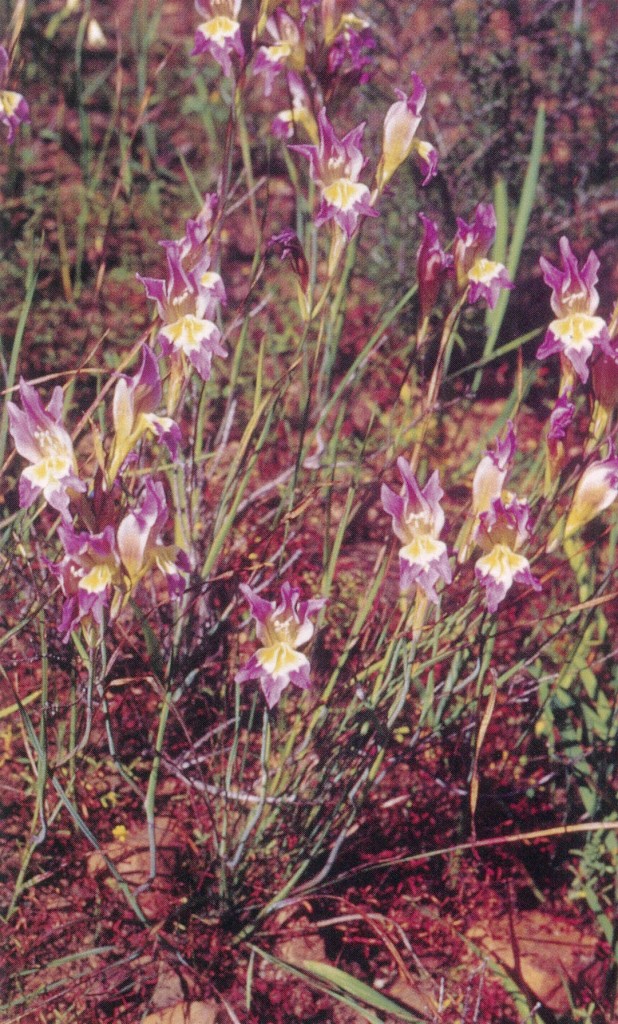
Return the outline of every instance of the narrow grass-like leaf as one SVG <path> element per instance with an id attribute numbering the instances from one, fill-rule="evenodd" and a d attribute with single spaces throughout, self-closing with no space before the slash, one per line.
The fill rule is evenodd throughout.
<path id="1" fill-rule="evenodd" d="M 526 234 L 535 199 L 543 148 L 545 132 L 545 105 L 541 103 L 538 109 L 534 127 L 532 144 L 528 164 L 514 226 L 513 235 L 506 262 L 507 270 L 512 281 L 515 279 Z M 489 312 L 487 320 L 488 332 L 483 353 L 484 359 L 492 353 L 502 325 L 510 297 L 510 291 L 502 290 L 494 310 Z M 477 392 L 482 374 L 478 370 L 472 383 L 472 391 Z M 504 206 L 498 190 L 498 209 L 503 218 Z"/>
<path id="2" fill-rule="evenodd" d="M 417 1024 L 424 1019 L 411 1013 L 372 987 L 346 972 L 330 964 L 318 961 L 306 960 L 302 962 L 303 968 L 323 982 L 337 986 L 355 1000 L 363 1001 L 378 1010 L 396 1016 L 399 1020 L 413 1024 Z"/>

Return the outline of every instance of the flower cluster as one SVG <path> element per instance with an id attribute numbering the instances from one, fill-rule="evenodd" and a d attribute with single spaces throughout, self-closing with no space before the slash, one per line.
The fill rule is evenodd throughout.
<path id="1" fill-rule="evenodd" d="M 59 581 L 65 598 L 62 617 L 59 628 L 65 639 L 81 624 L 87 633 L 91 635 L 93 623 L 100 626 L 107 607 L 113 618 L 145 574 L 155 568 L 165 575 L 170 597 L 180 597 L 185 587 L 183 575 L 190 567 L 186 555 L 173 546 L 162 544 L 161 535 L 169 517 L 163 485 L 146 478 L 140 501 L 136 507 L 121 519 L 116 529 L 110 524 L 98 533 L 78 532 L 69 524 L 59 527 L 59 535 L 65 550 L 62 560 L 51 567 Z"/>
<path id="2" fill-rule="evenodd" d="M 483 299 L 490 308 L 494 308 L 501 290 L 514 288 L 504 264 L 486 258 L 495 237 L 496 227 L 495 211 L 492 205 L 482 203 L 477 207 L 471 225 L 457 217 L 457 230 L 453 244 L 453 255 L 446 254 L 440 244 L 437 223 L 420 213 L 424 234 L 417 255 L 417 276 L 422 320 L 426 319 L 433 307 L 442 284 L 451 276 L 455 277 L 458 292 L 473 304 Z"/>

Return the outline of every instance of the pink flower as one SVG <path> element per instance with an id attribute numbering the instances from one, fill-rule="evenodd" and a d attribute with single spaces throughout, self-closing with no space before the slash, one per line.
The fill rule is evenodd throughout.
<path id="1" fill-rule="evenodd" d="M 594 461 L 587 466 L 577 484 L 565 526 L 565 538 L 570 537 L 611 505 L 618 496 L 618 459 L 611 448 L 607 459 Z"/>
<path id="2" fill-rule="evenodd" d="M 156 567 L 166 578 L 170 597 L 178 597 L 182 595 L 185 585 L 183 574 L 189 571 L 190 567 L 186 554 L 173 545 L 165 545 L 161 540 L 161 535 L 169 519 L 168 509 L 163 485 L 146 477 L 141 501 L 135 510 L 128 513 L 119 524 L 116 535 L 118 550 L 129 593 L 146 573 Z"/>
<path id="3" fill-rule="evenodd" d="M 468 302 L 474 303 L 481 299 L 485 300 L 490 309 L 494 308 L 498 300 L 499 294 L 502 289 L 512 289 L 514 286 L 508 275 L 506 268 L 503 264 L 483 258 L 478 258 L 468 272 Z"/>
<path id="4" fill-rule="evenodd" d="M 599 261 L 594 251 L 590 252 L 581 271 L 566 236 L 561 236 L 559 243 L 563 269 L 556 268 L 542 256 L 539 261 L 543 274 L 545 283 L 552 288 L 551 306 L 558 319 L 576 313 L 594 314 L 599 305 L 599 296 L 595 286 L 598 280 Z"/>
<path id="5" fill-rule="evenodd" d="M 227 353 L 220 343 L 221 333 L 212 319 L 220 302 L 225 302 L 225 291 L 220 274 L 210 271 L 211 258 L 207 243 L 212 227 L 217 200 L 209 197 L 197 219 L 187 221 L 185 237 L 177 241 L 163 241 L 168 262 L 168 276 L 166 280 L 137 276 L 145 287 L 148 298 L 155 301 L 163 324 L 159 331 L 158 338 L 164 355 L 184 364 L 187 360 L 204 380 L 209 380 L 213 355 L 226 357 Z"/>
<path id="6" fill-rule="evenodd" d="M 365 162 L 360 147 L 365 125 L 360 125 L 345 135 L 341 140 L 337 138 L 323 108 L 318 113 L 319 145 L 297 145 L 289 147 L 309 158 L 311 178 L 321 186 L 321 205 L 315 220 L 317 226 L 331 219 L 340 226 L 349 240 L 356 230 L 360 216 L 378 216 L 371 205 L 369 188 L 358 180 Z"/>
<path id="7" fill-rule="evenodd" d="M 453 273 L 453 259 L 451 255 L 445 253 L 440 243 L 437 224 L 420 212 L 419 217 L 423 225 L 424 231 L 423 239 L 417 253 L 417 270 L 421 315 L 422 321 L 429 315 L 434 307 L 438 294 L 443 283 Z"/>
<path id="8" fill-rule="evenodd" d="M 439 483 L 438 471 L 434 472 L 423 489 L 420 489 L 409 464 L 403 457 L 399 457 L 397 463 L 403 482 L 401 493 L 397 494 L 383 483 L 381 491 L 381 498 L 384 509 L 391 517 L 394 534 L 404 543 L 399 552 L 400 586 L 402 593 L 407 594 L 415 587 L 419 587 L 432 602 L 438 603 L 439 599 L 434 585 L 441 578 L 447 585 L 453 580 L 445 543 L 438 539 L 445 522 L 444 514 L 439 502 L 444 493 Z"/>
<path id="9" fill-rule="evenodd" d="M 509 420 L 504 440 L 496 438 L 493 450 L 485 452 L 476 469 L 472 485 L 472 507 L 470 516 L 459 539 L 458 563 L 466 562 L 472 548 L 478 539 L 481 516 L 490 510 L 494 501 L 508 498 L 503 489 L 514 460 L 516 445 L 516 438 L 513 424 Z"/>
<path id="10" fill-rule="evenodd" d="M 29 121 L 29 108 L 27 102 L 21 94 L 4 88 L 7 82 L 9 73 L 9 57 L 5 48 L 0 45 L 0 122 L 7 126 L 7 140 L 10 144 L 14 139 L 16 130 L 19 124 Z"/>
<path id="11" fill-rule="evenodd" d="M 274 81 L 281 71 L 285 69 L 296 71 L 302 71 L 305 63 L 305 51 L 299 28 L 294 19 L 280 9 L 266 23 L 266 28 L 274 41 L 271 45 L 259 47 L 255 56 L 253 66 L 254 74 L 262 74 L 265 80 L 264 85 L 264 92 L 266 96 L 270 96 Z"/>
<path id="12" fill-rule="evenodd" d="M 427 93 L 423 82 L 416 73 L 412 73 L 412 91 L 409 97 L 402 90 L 394 89 L 398 99 L 388 110 L 384 122 L 382 154 L 376 176 L 377 187 L 381 191 L 401 164 L 407 159 L 414 148 L 421 160 L 425 176 L 423 182 L 424 186 L 437 172 L 437 152 L 428 143 L 416 141 L 415 135 L 421 119 L 421 113 L 426 100 Z"/>
<path id="13" fill-rule="evenodd" d="M 71 526 L 59 526 L 59 535 L 65 549 L 65 557 L 50 569 L 59 580 L 65 599 L 60 627 L 65 641 L 80 624 L 89 634 L 93 623 L 101 626 L 105 609 L 109 608 L 112 619 L 117 615 L 128 597 L 146 574 L 157 568 L 166 578 L 170 598 L 179 597 L 185 588 L 184 575 L 190 568 L 187 556 L 173 545 L 164 545 L 160 538 L 168 520 L 168 512 L 163 485 L 146 478 L 140 503 L 124 517 L 116 529 L 109 523 L 101 533 L 76 532 Z"/>
<path id="14" fill-rule="evenodd" d="M 507 425 L 507 431 L 504 440 L 496 438 L 493 451 L 487 451 L 477 466 L 473 480 L 472 489 L 472 512 L 477 517 L 489 510 L 494 500 L 501 498 L 505 482 L 514 460 L 516 448 L 516 438 L 513 424 L 510 420 Z"/>
<path id="15" fill-rule="evenodd" d="M 561 392 L 572 384 L 573 371 L 584 384 L 589 376 L 588 362 L 595 348 L 599 348 L 612 358 L 612 354 L 607 326 L 602 318 L 594 315 L 599 303 L 599 296 L 595 286 L 598 279 L 599 261 L 595 253 L 591 250 L 581 272 L 567 238 L 562 236 L 559 243 L 563 266 L 562 272 L 541 256 L 540 262 L 545 282 L 552 288 L 551 305 L 557 318 L 550 323 L 544 339 L 537 352 L 537 359 L 543 359 L 554 354 L 560 354 L 562 366 Z"/>
<path id="16" fill-rule="evenodd" d="M 496 219 L 493 204 L 481 204 L 477 206 L 472 224 L 468 224 L 462 218 L 457 218 L 458 227 L 453 248 L 454 262 L 458 286 L 462 291 L 468 284 L 468 274 L 478 259 L 486 257 L 493 242 L 496 230 Z"/>
<path id="17" fill-rule="evenodd" d="M 303 690 L 310 686 L 309 660 L 296 649 L 311 640 L 315 627 L 308 617 L 325 605 L 325 599 L 314 599 L 299 602 L 300 591 L 285 582 L 281 589 L 281 598 L 279 604 L 264 600 L 247 585 L 241 585 L 240 589 L 249 603 L 251 614 L 255 621 L 257 638 L 263 644 L 250 659 L 246 666 L 236 674 L 235 681 L 241 683 L 254 679 L 258 679 L 269 709 L 274 707 L 285 689 L 291 683 Z"/>
<path id="18" fill-rule="evenodd" d="M 158 442 L 166 444 L 171 456 L 175 458 L 181 436 L 180 429 L 172 418 L 155 414 L 161 400 L 162 388 L 158 364 L 151 349 L 144 345 L 142 352 L 142 361 L 139 371 L 134 377 L 120 376 L 114 394 L 112 411 L 115 434 L 111 452 L 108 476 L 113 481 L 130 452 L 145 433 L 152 433 Z"/>
<path id="19" fill-rule="evenodd" d="M 65 557 L 57 564 L 50 567 L 59 580 L 65 599 L 59 628 L 65 642 L 70 638 L 70 634 L 82 623 L 88 631 L 92 624 L 101 625 L 105 609 L 109 607 L 114 589 L 120 582 L 120 562 L 116 546 L 113 527 L 109 526 L 98 535 L 85 532 L 77 533 L 72 526 L 60 526 L 58 533 L 65 549 Z"/>
<path id="20" fill-rule="evenodd" d="M 376 46 L 376 42 L 366 22 L 354 15 L 344 15 L 341 19 L 339 26 L 339 31 L 332 43 L 328 56 L 328 71 L 332 76 L 344 74 L 353 75 L 355 80 L 360 84 L 364 84 L 369 81 L 372 58 L 371 52 Z"/>
<path id="21" fill-rule="evenodd" d="M 493 614 L 515 581 L 539 591 L 543 588 L 531 572 L 528 560 L 517 552 L 531 534 L 529 505 L 512 497 L 507 505 L 500 498 L 493 500 L 489 509 L 481 514 L 476 540 L 487 553 L 477 560 L 475 567 L 475 576 L 485 589 L 488 610 Z"/>
<path id="22" fill-rule="evenodd" d="M 242 0 L 206 0 L 202 3 L 196 0 L 196 9 L 205 19 L 197 28 L 192 56 L 207 53 L 219 63 L 225 75 L 230 77 L 232 73 L 231 55 L 235 53 L 242 61 L 245 53 L 241 37 L 240 25 L 238 18 Z"/>
<path id="23" fill-rule="evenodd" d="M 72 491 L 85 492 L 86 486 L 77 476 L 75 458 L 71 438 L 61 423 L 63 402 L 62 387 L 55 387 L 48 405 L 44 410 L 36 389 L 20 378 L 20 394 L 22 409 L 12 402 L 7 403 L 11 432 L 17 451 L 31 464 L 21 474 L 19 487 L 20 507 L 27 508 L 42 492 L 44 499 L 66 519 L 70 520 L 69 505 Z"/>
<path id="24" fill-rule="evenodd" d="M 292 104 L 291 108 L 279 111 L 271 123 L 271 132 L 277 137 L 287 140 L 293 138 L 297 126 L 302 126 L 313 143 L 318 141 L 318 128 L 311 109 L 310 99 L 300 76 L 291 70 L 287 75 L 287 85 Z"/>

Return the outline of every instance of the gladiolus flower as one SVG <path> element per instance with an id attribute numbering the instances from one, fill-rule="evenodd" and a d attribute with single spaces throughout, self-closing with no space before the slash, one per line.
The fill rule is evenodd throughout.
<path id="1" fill-rule="evenodd" d="M 611 505 L 618 495 L 618 459 L 612 450 L 607 459 L 593 462 L 585 469 L 576 487 L 573 499 L 566 522 L 564 535 L 567 539 Z"/>
<path id="2" fill-rule="evenodd" d="M 328 70 L 331 75 L 352 74 L 359 84 L 364 84 L 370 79 L 369 69 L 372 63 L 371 51 L 376 48 L 376 42 L 370 30 L 368 23 L 354 14 L 344 14 L 340 21 L 328 55 Z M 325 25 L 325 40 L 329 46 L 328 31 Z"/>
<path id="3" fill-rule="evenodd" d="M 337 138 L 323 108 L 318 113 L 319 146 L 297 145 L 289 147 L 309 158 L 311 178 L 321 186 L 321 205 L 315 220 L 317 226 L 331 219 L 340 226 L 349 240 L 356 230 L 360 216 L 378 216 L 371 206 L 369 188 L 358 180 L 365 162 L 359 147 L 365 127 L 364 123 L 346 134 L 341 140 Z"/>
<path id="4" fill-rule="evenodd" d="M 490 309 L 495 308 L 501 289 L 510 289 L 514 287 L 505 266 L 498 262 L 491 261 L 485 258 L 479 258 L 468 271 L 468 301 L 473 304 L 481 298 L 486 301 Z"/>
<path id="5" fill-rule="evenodd" d="M 9 57 L 5 48 L 0 45 L 0 122 L 7 126 L 7 142 L 11 143 L 14 139 L 17 127 L 22 123 L 29 121 L 29 108 L 27 102 L 21 94 L 4 88 L 9 76 Z"/>
<path id="6" fill-rule="evenodd" d="M 480 516 L 477 542 L 488 552 L 475 563 L 475 575 L 485 589 L 488 610 L 493 614 L 515 581 L 539 591 L 542 589 L 538 580 L 532 575 L 527 558 L 517 552 L 530 535 L 530 512 L 527 503 L 512 498 L 506 506 L 500 498 L 492 501 L 490 508 Z"/>
<path id="7" fill-rule="evenodd" d="M 182 573 L 188 572 L 190 567 L 186 554 L 172 545 L 164 545 L 159 538 L 168 521 L 169 515 L 163 485 L 146 478 L 142 500 L 136 509 L 127 514 L 118 526 L 117 535 L 118 552 L 127 581 L 127 590 L 131 591 L 149 570 L 156 568 L 166 577 L 170 597 L 178 597 L 182 595 L 185 585 Z"/>
<path id="8" fill-rule="evenodd" d="M 556 268 L 542 256 L 539 261 L 544 277 L 545 283 L 552 288 L 551 306 L 558 319 L 577 313 L 592 315 L 596 312 L 599 302 L 599 296 L 595 286 L 598 280 L 599 261 L 594 251 L 590 252 L 581 271 L 566 236 L 561 236 L 559 243 L 563 269 Z"/>
<path id="9" fill-rule="evenodd" d="M 224 73 L 229 78 L 232 73 L 231 56 L 234 52 L 242 61 L 245 52 L 241 37 L 240 24 L 238 20 L 242 0 L 204 0 L 204 4 L 196 0 L 196 9 L 205 19 L 197 28 L 192 56 L 207 53 L 219 63 Z"/>
<path id="10" fill-rule="evenodd" d="M 163 324 L 158 334 L 163 354 L 170 357 L 180 368 L 179 375 L 183 373 L 187 362 L 193 366 L 203 380 L 209 380 L 213 355 L 226 357 L 227 353 L 220 343 L 221 334 L 213 320 L 218 304 L 225 301 L 225 290 L 220 275 L 210 270 L 210 254 L 206 243 L 212 227 L 216 202 L 208 198 L 198 218 L 187 221 L 185 237 L 177 241 L 162 241 L 166 251 L 168 267 L 168 280 L 147 278 L 137 275 L 145 288 L 148 298 L 154 300 Z"/>
<path id="11" fill-rule="evenodd" d="M 109 478 L 113 481 L 125 460 L 145 432 L 153 433 L 157 441 L 166 444 L 171 456 L 175 457 L 181 437 L 180 429 L 172 418 L 155 414 L 162 397 L 162 388 L 158 365 L 153 352 L 145 345 L 142 350 L 142 362 L 138 373 L 133 377 L 122 375 L 119 379 L 115 389 L 112 408 L 115 433 L 110 459 Z"/>
<path id="12" fill-rule="evenodd" d="M 246 666 L 236 674 L 235 681 L 241 683 L 257 678 L 269 708 L 274 707 L 285 689 L 291 683 L 303 690 L 310 686 L 309 660 L 296 649 L 311 640 L 315 627 L 308 617 L 325 605 L 325 599 L 314 599 L 299 602 L 300 591 L 285 582 L 281 589 L 281 598 L 279 604 L 264 600 L 247 585 L 242 584 L 240 589 L 250 605 L 251 614 L 255 621 L 257 638 L 263 644 L 250 659 Z"/>
<path id="13" fill-rule="evenodd" d="M 437 224 L 420 212 L 419 217 L 423 225 L 424 231 L 423 239 L 419 247 L 417 257 L 417 275 L 420 301 L 421 321 L 429 316 L 434 307 L 439 291 L 446 278 L 452 274 L 453 266 L 453 259 L 451 255 L 445 253 L 440 243 Z"/>
<path id="14" fill-rule="evenodd" d="M 396 461 L 403 481 L 401 493 L 397 494 L 383 483 L 381 491 L 383 509 L 391 516 L 394 534 L 404 543 L 399 552 L 400 589 L 403 594 L 408 594 L 414 586 L 420 588 L 429 600 L 435 603 L 439 601 L 435 585 L 440 578 L 448 585 L 453 580 L 445 543 L 438 539 L 446 520 L 439 502 L 444 493 L 440 486 L 438 472 L 434 472 L 422 490 L 419 486 L 409 464 L 402 456 Z"/>
<path id="15" fill-rule="evenodd" d="M 265 96 L 270 96 L 275 78 L 282 70 L 286 69 L 298 72 L 303 70 L 305 62 L 305 51 L 298 25 L 288 14 L 280 10 L 266 22 L 266 28 L 275 42 L 268 46 L 260 46 L 255 56 L 253 68 L 255 74 L 262 74 L 265 80 L 264 87 Z"/>
<path id="16" fill-rule="evenodd" d="M 376 185 L 381 192 L 399 166 L 403 163 L 414 149 L 418 152 L 422 162 L 425 174 L 423 185 L 437 173 L 437 155 L 435 149 L 426 143 L 415 140 L 415 134 L 421 119 L 421 113 L 426 100 L 427 93 L 423 82 L 416 73 L 412 73 L 412 91 L 409 97 L 401 90 L 395 89 L 398 100 L 388 110 L 384 121 L 382 154 L 376 176 Z"/>
<path id="17" fill-rule="evenodd" d="M 602 318 L 594 315 L 599 303 L 599 296 L 595 287 L 598 277 L 599 261 L 595 253 L 591 251 L 581 271 L 567 239 L 564 235 L 559 242 L 563 266 L 562 272 L 541 256 L 540 262 L 545 282 L 552 288 L 551 305 L 557 318 L 550 323 L 544 339 L 537 352 L 537 359 L 543 359 L 554 354 L 560 354 L 562 366 L 561 392 L 573 384 L 573 371 L 584 384 L 589 376 L 588 362 L 595 347 L 600 348 L 612 357 L 607 326 Z"/>
<path id="18" fill-rule="evenodd" d="M 19 387 L 22 409 L 12 402 L 7 403 L 11 433 L 17 450 L 31 465 L 22 471 L 19 487 L 20 507 L 27 508 L 42 492 L 44 499 L 66 519 L 70 520 L 69 507 L 71 491 L 84 492 L 87 486 L 77 476 L 75 458 L 71 438 L 61 423 L 63 402 L 62 388 L 58 386 L 54 388 L 49 404 L 45 410 L 35 388 L 21 378 Z"/>
<path id="19" fill-rule="evenodd" d="M 292 103 L 291 109 L 279 111 L 271 123 L 271 131 L 276 137 L 288 140 L 294 136 L 296 126 L 302 126 L 313 143 L 317 143 L 319 138 L 317 124 L 313 115 L 308 95 L 300 77 L 292 71 L 287 74 L 287 84 Z"/>
<path id="20" fill-rule="evenodd" d="M 478 260 L 486 257 L 493 242 L 496 230 L 496 219 L 493 204 L 479 204 L 475 212 L 473 224 L 468 224 L 462 218 L 457 218 L 458 229 L 455 238 L 453 250 L 454 262 L 458 286 L 461 291 L 468 286 L 469 279 L 468 275 Z"/>
<path id="21" fill-rule="evenodd" d="M 487 451 L 477 466 L 473 480 L 472 489 L 472 512 L 477 517 L 490 509 L 492 502 L 502 496 L 503 488 L 514 459 L 516 447 L 516 437 L 513 423 L 509 421 L 507 427 L 507 432 L 503 441 L 496 437 L 493 451 Z"/>
<path id="22" fill-rule="evenodd" d="M 59 629 L 66 643 L 71 633 L 82 623 L 88 631 L 91 622 L 101 626 L 105 609 L 110 605 L 114 589 L 120 582 L 120 562 L 116 546 L 113 527 L 108 525 L 102 533 L 94 534 L 85 532 L 77 533 L 71 526 L 60 527 L 58 532 L 66 553 L 60 563 L 50 567 L 59 580 L 65 599 Z"/>

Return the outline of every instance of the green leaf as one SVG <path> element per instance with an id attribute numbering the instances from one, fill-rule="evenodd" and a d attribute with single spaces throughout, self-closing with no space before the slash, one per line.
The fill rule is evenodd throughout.
<path id="1" fill-rule="evenodd" d="M 370 986 L 344 971 L 330 964 L 310 960 L 302 962 L 302 967 L 322 981 L 336 986 L 355 999 L 361 1000 L 374 1008 L 395 1016 L 400 1020 L 414 1024 L 419 1024 L 423 1019 L 411 1013 Z"/>

